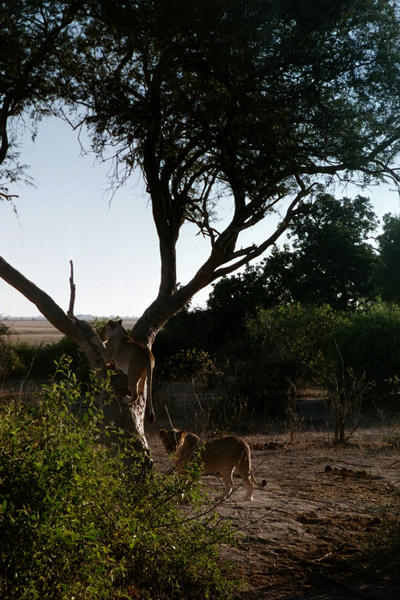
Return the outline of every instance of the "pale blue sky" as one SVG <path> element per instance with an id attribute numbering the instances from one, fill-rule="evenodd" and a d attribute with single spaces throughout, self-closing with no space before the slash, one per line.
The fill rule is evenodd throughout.
<path id="1" fill-rule="evenodd" d="M 6 202 L 0 203 L 0 255 L 50 295 L 62 308 L 67 309 L 69 300 L 69 259 L 74 260 L 76 291 L 75 314 L 88 313 L 96 315 L 140 315 L 157 294 L 160 268 L 157 237 L 151 214 L 151 209 L 140 175 L 134 175 L 124 187 L 117 192 L 110 205 L 107 176 L 109 165 L 99 164 L 93 156 L 82 156 L 76 134 L 63 122 L 49 117 L 40 125 L 36 142 L 32 142 L 27 130 L 19 159 L 30 166 L 28 171 L 36 187 L 27 186 L 22 183 L 9 191 L 20 194 L 17 200 L 18 220 Z M 184 284 L 209 254 L 208 244 L 195 231 L 192 226 L 188 225 L 183 228 L 178 245 L 178 280 Z M 23 316 L 38 316 L 37 308 L 0 279 L 0 315 Z M 399 213 L 398 194 L 383 187 L 362 191 L 373 199 L 375 209 L 379 217 L 388 212 Z M 193 305 L 203 305 L 211 287 L 194 296 Z M 264 224 L 258 228 L 264 234 L 272 225 Z M 249 243 L 252 234 L 248 232 L 246 236 Z"/>

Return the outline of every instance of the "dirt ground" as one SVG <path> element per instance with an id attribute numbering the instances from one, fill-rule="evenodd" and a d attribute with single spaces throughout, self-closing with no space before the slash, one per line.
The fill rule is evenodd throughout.
<path id="1" fill-rule="evenodd" d="M 335 446 L 327 433 L 305 432 L 297 435 L 294 444 L 290 444 L 287 435 L 269 435 L 245 436 L 252 448 L 253 469 L 258 480 L 267 479 L 266 488 L 256 491 L 253 502 L 243 501 L 245 491 L 240 486 L 240 479 L 234 479 L 239 488 L 217 510 L 224 516 L 229 516 L 242 534 L 237 549 L 226 549 L 227 556 L 234 561 L 246 584 L 246 589 L 238 598 L 249 600 L 359 600 L 398 600 L 400 596 L 400 574 L 381 565 L 379 569 L 363 568 L 366 549 L 377 539 L 390 520 L 400 520 L 400 427 L 358 430 L 344 447 Z M 148 438 L 157 468 L 164 472 L 170 467 L 170 461 L 164 452 L 154 431 Z M 203 477 L 203 483 L 210 488 L 212 498 L 221 493 L 221 481 L 216 476 Z"/>

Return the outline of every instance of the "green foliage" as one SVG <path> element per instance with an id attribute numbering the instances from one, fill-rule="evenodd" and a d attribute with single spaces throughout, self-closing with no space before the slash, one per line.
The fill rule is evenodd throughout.
<path id="1" fill-rule="evenodd" d="M 388 214 L 383 217 L 383 233 L 378 237 L 379 247 L 379 259 L 377 267 L 377 282 L 379 291 L 384 301 L 400 303 L 400 217 Z"/>
<path id="2" fill-rule="evenodd" d="M 163 374 L 165 378 L 171 381 L 192 381 L 203 385 L 207 384 L 210 378 L 215 377 L 218 373 L 217 369 L 210 355 L 204 350 L 194 348 L 189 350 L 181 350 L 169 358 L 164 368 Z"/>
<path id="3" fill-rule="evenodd" d="M 400 374 L 400 306 L 381 303 L 376 303 L 364 309 L 357 311 L 353 314 L 342 317 L 338 322 L 334 335 L 345 365 L 352 368 L 359 378 L 364 372 L 367 380 L 375 383 L 374 395 L 378 401 L 383 390 L 389 391 L 392 387 L 391 382 L 394 376 Z"/>
<path id="4" fill-rule="evenodd" d="M 360 409 L 361 400 L 369 406 L 372 400 L 377 407 L 388 406 L 397 399 L 400 356 L 400 307 L 378 303 L 346 314 L 334 310 L 329 306 L 304 306 L 295 303 L 271 309 L 260 309 L 255 316 L 247 319 L 246 332 L 219 350 L 220 360 L 224 360 L 221 388 L 235 391 L 234 395 L 228 392 L 227 401 L 231 395 L 238 397 L 247 404 L 249 410 L 254 409 L 282 416 L 287 399 L 287 392 L 291 385 L 319 384 L 328 388 L 336 414 L 354 415 Z"/>
<path id="5" fill-rule="evenodd" d="M 374 279 L 376 260 L 375 253 L 367 240 L 378 224 L 368 197 L 357 196 L 355 199 L 343 198 L 339 200 L 328 194 L 321 194 L 298 217 L 289 228 L 289 237 L 293 246 L 292 250 L 287 246 L 282 250 L 275 250 L 264 265 L 264 278 L 269 294 L 278 300 L 293 301 L 317 305 L 327 304 L 338 310 L 355 309 L 361 299 L 375 297 Z"/>
<path id="6" fill-rule="evenodd" d="M 48 379 L 53 375 L 55 366 L 60 360 L 62 356 L 69 356 L 72 360 L 72 367 L 74 372 L 78 373 L 81 379 L 87 381 L 89 377 L 89 369 L 86 357 L 80 348 L 72 341 L 65 337 L 56 342 L 37 346 L 24 342 L 17 342 L 12 345 L 12 349 L 17 361 L 14 369 L 11 375 L 17 378 L 24 378 L 29 371 L 29 377 L 35 379 Z"/>
<path id="7" fill-rule="evenodd" d="M 210 351 L 204 351 L 196 332 L 203 331 L 201 320 L 204 316 L 204 328 L 212 322 L 211 310 L 196 313 L 197 329 L 192 329 L 192 348 L 187 337 L 186 316 L 180 316 L 180 322 L 183 328 L 182 341 L 187 340 L 189 348 L 165 357 L 163 373 L 166 378 L 183 379 L 198 379 L 198 384 L 208 380 L 226 405 L 227 414 L 243 415 L 245 410 L 261 412 L 265 411 L 271 415 L 283 416 L 290 385 L 318 384 L 329 388 L 332 393 L 332 405 L 343 406 L 337 399 L 346 398 L 346 404 L 359 404 L 362 396 L 362 407 L 388 408 L 397 404 L 399 386 L 396 376 L 400 376 L 400 310 L 398 306 L 377 302 L 373 304 L 365 302 L 350 312 L 341 312 L 327 305 L 315 306 L 292 303 L 271 308 L 258 308 L 253 315 L 243 319 L 243 326 L 235 324 L 221 336 L 216 328 Z M 179 329 L 175 329 L 172 346 L 180 347 Z M 216 403 L 214 412 L 220 412 L 222 420 L 225 424 L 224 410 Z M 209 423 L 217 424 L 216 416 L 210 413 L 207 417 Z M 358 412 L 346 408 L 346 414 Z M 164 334 L 168 340 L 168 327 Z"/>
<path id="8" fill-rule="evenodd" d="M 39 398 L 31 404 L 14 403 L 3 410 L 0 425 L 0 591 L 3 600 L 70 600 L 74 597 L 81 600 L 120 599 L 225 599 L 231 597 L 236 584 L 231 576 L 225 581 L 225 566 L 218 560 L 218 549 L 221 542 L 231 543 L 232 539 L 227 527 L 217 522 L 211 510 L 201 511 L 200 504 L 204 499 L 195 485 L 192 497 L 195 501 L 190 518 L 182 517 L 176 502 L 183 490 L 183 483 L 172 476 L 164 476 L 144 470 L 142 457 L 134 452 L 130 442 L 120 443 L 121 452 L 110 451 L 101 442 L 102 415 L 94 407 L 94 396 L 100 391 L 96 388 L 83 392 L 73 374 L 62 363 L 61 370 L 65 376 L 57 383 L 44 387 Z M 70 409 L 79 400 L 84 403 L 85 410 L 79 422 Z"/>
<path id="9" fill-rule="evenodd" d="M 270 308 L 279 304 L 291 302 L 314 305 L 329 304 L 333 309 L 344 310 L 356 308 L 361 299 L 374 298 L 376 293 L 374 279 L 377 258 L 367 239 L 376 228 L 377 220 L 368 198 L 358 196 L 353 199 L 343 198 L 339 200 L 328 194 L 319 193 L 312 204 L 307 205 L 288 228 L 292 247 L 285 245 L 283 249 L 273 248 L 270 256 L 258 265 L 247 268 L 243 273 L 223 279 L 216 283 L 208 301 L 208 308 L 217 321 L 229 331 L 229 322 L 235 322 L 240 328 L 246 315 L 254 316 L 257 307 Z"/>
<path id="10" fill-rule="evenodd" d="M 276 397 L 277 390 L 287 390 L 289 382 L 314 383 L 329 387 L 333 402 L 341 409 L 344 405 L 341 399 L 346 399 L 346 414 L 350 411 L 349 403 L 359 406 L 361 399 L 373 400 L 375 405 L 382 406 L 389 402 L 391 393 L 397 393 L 396 376 L 399 372 L 400 356 L 400 307 L 377 303 L 347 314 L 335 311 L 328 306 L 314 307 L 303 307 L 299 303 L 276 308 L 260 310 L 255 318 L 247 320 L 247 337 L 244 342 L 248 357 L 240 364 L 246 386 L 253 390 L 253 398 L 263 398 Z"/>
<path id="11" fill-rule="evenodd" d="M 12 345 L 11 347 L 8 337 L 10 333 L 10 329 L 4 324 L 0 324 L 0 383 L 4 383 L 9 378 L 17 374 L 23 368 L 23 364 Z"/>
<path id="12" fill-rule="evenodd" d="M 270 309 L 260 310 L 255 318 L 247 320 L 247 329 L 253 348 L 270 361 L 280 362 L 285 361 L 293 367 L 294 371 L 298 370 L 303 373 L 312 373 L 323 358 L 323 350 L 332 336 L 333 329 L 337 319 L 337 313 L 328 305 L 316 307 L 304 307 L 297 303 Z"/>
<path id="13" fill-rule="evenodd" d="M 258 410 L 265 409 L 276 414 L 282 414 L 287 390 L 291 382 L 308 381 L 323 362 L 325 348 L 331 339 L 337 316 L 329 306 L 313 307 L 303 307 L 298 303 L 271 309 L 260 309 L 255 317 L 247 319 L 247 335 L 243 340 L 243 356 L 238 376 L 238 384 L 248 391 L 251 402 Z"/>

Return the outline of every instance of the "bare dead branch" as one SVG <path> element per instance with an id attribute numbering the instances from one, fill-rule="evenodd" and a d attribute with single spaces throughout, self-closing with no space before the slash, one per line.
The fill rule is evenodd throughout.
<path id="1" fill-rule="evenodd" d="M 74 308 L 76 292 L 76 286 L 74 282 L 74 271 L 73 262 L 74 261 L 70 260 L 70 276 L 69 280 L 70 286 L 70 299 L 69 306 L 67 314 L 70 318 L 74 318 Z"/>

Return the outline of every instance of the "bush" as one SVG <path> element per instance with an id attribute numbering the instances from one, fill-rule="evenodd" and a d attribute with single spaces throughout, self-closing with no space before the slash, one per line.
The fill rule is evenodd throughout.
<path id="1" fill-rule="evenodd" d="M 331 339 L 337 315 L 329 306 L 315 307 L 303 307 L 298 303 L 271 309 L 260 309 L 255 317 L 247 319 L 246 334 L 227 348 L 226 376 L 234 381 L 238 392 L 244 398 L 249 408 L 253 408 L 260 412 L 265 412 L 271 416 L 283 416 L 287 399 L 287 392 L 292 383 L 300 381 L 307 382 L 321 363 L 325 360 L 324 350 Z"/>
<path id="2" fill-rule="evenodd" d="M 353 370 L 359 378 L 364 374 L 366 379 L 376 384 L 373 390 L 374 396 L 379 399 L 390 393 L 392 387 L 391 382 L 395 376 L 400 374 L 400 307 L 396 305 L 390 305 L 382 303 L 377 303 L 364 310 L 360 310 L 343 318 L 338 322 L 334 335 L 345 365 Z"/>
<path id="3" fill-rule="evenodd" d="M 379 303 L 362 307 L 351 313 L 341 313 L 328 306 L 304 306 L 295 303 L 271 309 L 260 309 L 256 316 L 248 319 L 246 332 L 241 338 L 224 347 L 226 366 L 222 370 L 250 409 L 254 408 L 259 412 L 263 411 L 272 416 L 283 416 L 288 390 L 292 384 L 298 385 L 313 384 L 327 386 L 327 381 L 340 381 L 344 372 L 348 375 L 341 383 L 351 389 L 355 381 L 362 383 L 364 406 L 372 403 L 380 408 L 387 407 L 391 401 L 398 402 L 400 368 L 400 306 Z"/>
<path id="4" fill-rule="evenodd" d="M 201 385 L 206 385 L 216 377 L 219 373 L 210 355 L 205 351 L 194 348 L 189 350 L 181 350 L 169 358 L 165 363 L 162 373 L 165 379 L 172 381 L 191 381 Z"/>
<path id="5" fill-rule="evenodd" d="M 29 377 L 33 379 L 48 379 L 54 374 L 55 365 L 60 361 L 61 357 L 67 355 L 72 359 L 72 368 L 79 376 L 80 380 L 88 380 L 89 376 L 89 369 L 86 357 L 80 348 L 71 340 L 66 337 L 62 337 L 58 342 L 36 346 L 23 342 L 18 342 L 12 345 L 12 348 L 18 361 L 18 365 L 12 373 L 13 377 L 24 378 L 29 371 Z"/>
<path id="6" fill-rule="evenodd" d="M 4 383 L 21 369 L 24 367 L 13 347 L 9 342 L 10 329 L 5 324 L 0 324 L 0 384 Z"/>
<path id="7" fill-rule="evenodd" d="M 64 600 L 130 599 L 165 599 L 230 598 L 237 584 L 231 576 L 226 580 L 224 574 L 227 566 L 220 564 L 218 556 L 220 542 L 229 542 L 233 540 L 226 526 L 219 525 L 208 509 L 200 515 L 203 499 L 199 488 L 194 487 L 194 506 L 190 518 L 184 519 L 176 506 L 183 486 L 173 477 L 144 471 L 142 457 L 134 452 L 127 441 L 118 455 L 101 444 L 102 415 L 94 407 L 92 399 L 95 390 L 85 394 L 85 412 L 79 423 L 69 408 L 83 394 L 73 374 L 67 371 L 67 378 L 44 388 L 39 399 L 27 406 L 17 402 L 3 410 L 0 425 L 0 534 L 2 542 L 0 550 L 0 596 L 6 600 L 37 600 L 45 598 Z"/>

